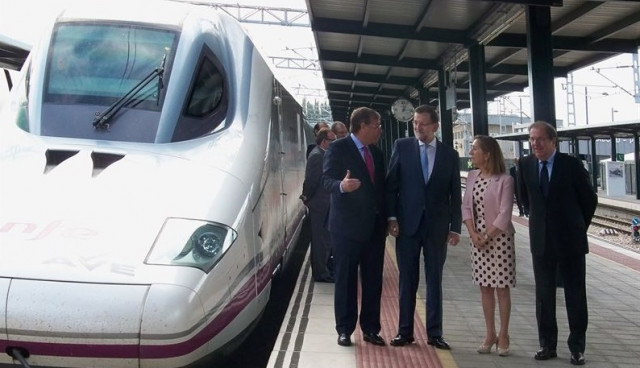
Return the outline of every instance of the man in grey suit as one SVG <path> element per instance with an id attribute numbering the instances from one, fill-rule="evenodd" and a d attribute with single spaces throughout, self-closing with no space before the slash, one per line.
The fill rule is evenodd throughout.
<path id="1" fill-rule="evenodd" d="M 395 143 L 390 161 L 386 182 L 386 197 L 389 234 L 396 237 L 396 253 L 399 272 L 399 323 L 397 336 L 391 340 L 391 345 L 400 346 L 414 342 L 413 325 L 419 276 L 420 253 L 423 251 L 427 292 L 427 317 L 426 326 L 428 338 L 428 344 L 440 349 L 451 349 L 443 337 L 442 284 L 442 274 L 447 252 L 447 244 L 454 245 L 458 244 L 461 227 L 461 192 L 459 162 L 459 156 L 453 148 L 442 143 L 435 138 L 435 134 L 439 127 L 439 117 L 434 108 L 423 104 L 415 109 L 413 121 L 414 137 L 398 139 Z"/>
<path id="2" fill-rule="evenodd" d="M 568 344 L 571 355 L 570 362 L 575 365 L 585 365 L 584 353 L 588 316 L 585 279 L 586 275 L 585 256 L 588 251 L 587 231 L 597 206 L 597 196 L 591 185 L 588 173 L 578 159 L 557 151 L 557 132 L 553 126 L 543 121 L 537 121 L 529 126 L 529 140 L 533 154 L 519 160 L 520 183 L 523 203 L 529 210 L 529 231 L 536 292 L 536 313 L 540 348 L 534 355 L 535 360 L 545 360 L 557 357 L 556 280 L 559 272 L 563 282 L 570 333 L 568 339 Z"/>
<path id="3" fill-rule="evenodd" d="M 302 198 L 305 204 L 309 209 L 310 213 L 311 231 L 311 255 L 312 275 L 315 281 L 322 282 L 333 282 L 333 276 L 328 264 L 331 254 L 331 247 L 330 236 L 326 225 L 326 221 L 329 210 L 329 192 L 324 188 L 322 183 L 323 163 L 324 154 L 330 143 L 336 140 L 336 135 L 328 128 L 321 128 L 316 135 L 316 145 L 312 150 L 308 156 L 302 193 Z"/>

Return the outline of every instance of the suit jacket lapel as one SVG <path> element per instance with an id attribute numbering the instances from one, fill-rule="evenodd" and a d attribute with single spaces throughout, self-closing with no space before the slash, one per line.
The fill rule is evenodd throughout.
<path id="1" fill-rule="evenodd" d="M 415 162 L 415 172 L 419 173 L 421 177 L 422 175 L 422 167 L 420 153 L 420 147 L 418 139 L 416 138 L 409 147 L 409 149 L 408 153 L 410 158 L 412 157 L 413 158 L 413 162 Z"/>
<path id="2" fill-rule="evenodd" d="M 562 157 L 561 153 L 557 151 L 554 159 L 553 166 L 553 171 L 550 176 L 549 185 L 549 196 L 556 189 L 553 189 L 557 186 L 558 180 L 562 180 L 561 179 L 557 179 L 562 175 L 557 175 L 563 172 L 562 168 L 563 162 L 564 157 Z M 560 168 L 560 170 L 556 170 L 556 168 Z"/>

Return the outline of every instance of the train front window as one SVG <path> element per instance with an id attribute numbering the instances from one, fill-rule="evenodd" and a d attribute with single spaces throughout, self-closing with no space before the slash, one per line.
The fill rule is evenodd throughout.
<path id="1" fill-rule="evenodd" d="M 81 25 L 61 25 L 56 29 L 53 46 L 51 50 L 45 96 L 45 102 L 102 104 L 107 105 L 115 101 L 141 81 L 155 68 L 160 66 L 172 48 L 176 35 L 172 32 L 155 29 L 147 29 L 129 25 L 106 25 L 85 24 Z M 135 97 L 139 108 L 158 109 L 158 80 L 150 84 Z"/>
<path id="2" fill-rule="evenodd" d="M 155 142 L 159 128 L 161 111 L 170 77 L 170 70 L 179 38 L 177 30 L 121 22 L 99 23 L 85 23 L 71 22 L 58 24 L 55 28 L 48 54 L 44 83 L 39 135 L 48 136 L 134 142 Z"/>

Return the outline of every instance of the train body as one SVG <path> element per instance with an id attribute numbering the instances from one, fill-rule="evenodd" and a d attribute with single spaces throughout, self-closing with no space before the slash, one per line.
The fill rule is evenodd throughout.
<path id="1" fill-rule="evenodd" d="M 304 178 L 305 152 L 310 133 L 299 104 L 283 88 L 240 25 L 233 19 L 210 8 L 170 3 L 92 3 L 63 11 L 30 53 L 0 118 L 0 352 L 0 366 L 16 364 L 21 357 L 34 367 L 183 367 L 233 346 L 258 319 L 269 298 L 272 278 L 287 262 L 287 250 L 297 241 L 306 212 L 298 197 Z"/>

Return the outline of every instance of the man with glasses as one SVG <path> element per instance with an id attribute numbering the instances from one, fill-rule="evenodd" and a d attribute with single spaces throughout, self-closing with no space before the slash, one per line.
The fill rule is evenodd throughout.
<path id="1" fill-rule="evenodd" d="M 537 121 L 529 126 L 529 142 L 533 154 L 520 159 L 518 164 L 523 205 L 529 209 L 529 232 L 536 291 L 536 313 L 540 348 L 534 355 L 535 360 L 546 360 L 557 357 L 556 284 L 557 277 L 562 276 L 570 333 L 567 341 L 571 355 L 570 362 L 574 365 L 585 365 L 584 354 L 588 316 L 585 278 L 586 274 L 585 255 L 588 251 L 587 231 L 596 208 L 598 199 L 589 179 L 589 175 L 580 161 L 576 158 L 557 151 L 557 132 L 553 126 L 543 121 Z"/>
<path id="2" fill-rule="evenodd" d="M 417 291 L 420 277 L 419 272 L 420 253 L 423 251 L 426 285 L 427 283 L 426 306 L 426 328 L 428 339 L 427 343 L 439 349 L 447 350 L 451 348 L 443 337 L 442 282 L 443 269 L 447 253 L 447 244 L 458 245 L 461 228 L 461 189 L 458 153 L 450 146 L 444 144 L 436 139 L 435 134 L 439 127 L 439 117 L 434 108 L 423 104 L 415 109 L 413 120 L 414 137 L 403 138 L 396 140 L 391 157 L 386 181 L 388 221 L 388 233 L 396 238 L 396 254 L 399 272 L 399 316 L 398 335 L 391 340 L 392 346 L 403 346 L 414 342 L 414 317 Z"/>
<path id="3" fill-rule="evenodd" d="M 309 213 L 311 226 L 311 255 L 312 275 L 315 281 L 320 282 L 333 282 L 333 273 L 329 266 L 329 260 L 331 256 L 331 246 L 329 232 L 325 225 L 325 221 L 327 217 L 329 209 L 329 192 L 324 189 L 322 182 L 322 171 L 324 154 L 326 150 L 332 142 L 336 140 L 335 134 L 328 128 L 321 128 L 316 135 L 316 145 L 311 151 L 308 157 L 305 174 L 301 199 L 309 209 Z"/>
<path id="4" fill-rule="evenodd" d="M 385 240 L 386 236 L 384 201 L 385 167 L 382 151 L 375 145 L 381 136 L 380 114 L 374 110 L 366 107 L 360 107 L 353 111 L 350 118 L 351 134 L 330 144 L 324 156 L 323 177 L 324 186 L 331 194 L 328 222 L 334 258 L 335 280 L 334 307 L 339 346 L 351 346 L 351 336 L 359 319 L 364 341 L 376 345 L 386 345 L 385 340 L 378 334 L 381 328 L 380 319 L 380 309 Z M 358 315 L 358 271 L 360 271 L 361 303 Z"/>

